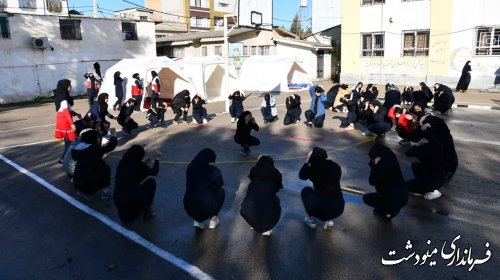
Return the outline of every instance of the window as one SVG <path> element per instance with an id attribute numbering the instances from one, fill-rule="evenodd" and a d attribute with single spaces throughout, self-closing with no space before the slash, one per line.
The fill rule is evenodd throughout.
<path id="1" fill-rule="evenodd" d="M 29 8 L 36 9 L 36 0 L 19 0 L 19 7 L 22 8 Z"/>
<path id="2" fill-rule="evenodd" d="M 259 54 L 262 55 L 269 55 L 269 46 L 260 46 L 259 49 Z"/>
<path id="3" fill-rule="evenodd" d="M 222 47 L 220 46 L 215 46 L 214 49 L 214 54 L 217 55 L 222 55 Z"/>
<path id="4" fill-rule="evenodd" d="M 248 56 L 249 55 L 248 50 L 248 46 L 244 46 L 243 49 L 243 56 Z"/>
<path id="5" fill-rule="evenodd" d="M 80 20 L 72 20 L 60 19 L 59 21 L 60 27 L 61 39 L 70 40 L 82 40 L 81 30 L 80 25 Z"/>
<path id="6" fill-rule="evenodd" d="M 190 6 L 195 7 L 208 8 L 208 0 L 190 0 Z"/>
<path id="7" fill-rule="evenodd" d="M 209 27 L 208 22 L 208 18 L 192 17 L 191 18 L 191 27 L 202 27 L 207 28 Z"/>
<path id="8" fill-rule="evenodd" d="M 202 48 L 202 56 L 207 56 L 207 48 L 208 47 L 204 46 Z"/>
<path id="9" fill-rule="evenodd" d="M 0 38 L 10 38 L 9 22 L 7 17 L 5 16 L 0 16 L 0 26 L 1 34 Z"/>
<path id="10" fill-rule="evenodd" d="M 140 21 L 148 21 L 148 17 L 146 16 L 139 16 Z"/>
<path id="11" fill-rule="evenodd" d="M 214 17 L 214 25 L 217 27 L 223 27 L 224 25 L 224 21 L 222 17 Z"/>
<path id="12" fill-rule="evenodd" d="M 61 13 L 62 11 L 62 1 L 60 0 L 47 0 L 47 8 L 49 12 L 56 13 Z"/>
<path id="13" fill-rule="evenodd" d="M 138 40 L 138 38 L 136 28 L 136 23 L 128 22 L 122 22 L 122 30 L 123 40 Z"/>
<path id="14" fill-rule="evenodd" d="M 403 31 L 403 56 L 428 56 L 429 52 L 429 31 Z"/>
<path id="15" fill-rule="evenodd" d="M 184 56 L 184 49 L 182 48 L 174 48 L 174 57 L 183 58 Z"/>
<path id="16" fill-rule="evenodd" d="M 384 34 L 382 33 L 372 33 L 368 34 L 362 34 L 362 56 L 384 56 Z"/>
<path id="17" fill-rule="evenodd" d="M 251 49 L 251 55 L 256 55 L 257 54 L 256 51 L 256 46 L 252 46 Z"/>
<path id="18" fill-rule="evenodd" d="M 362 5 L 369 5 L 380 4 L 384 4 L 385 2 L 385 0 L 362 0 Z"/>
<path id="19" fill-rule="evenodd" d="M 475 50 L 476 55 L 500 55 L 500 26 L 493 27 L 477 27 L 476 30 L 477 35 L 476 48 L 476 52 Z"/>

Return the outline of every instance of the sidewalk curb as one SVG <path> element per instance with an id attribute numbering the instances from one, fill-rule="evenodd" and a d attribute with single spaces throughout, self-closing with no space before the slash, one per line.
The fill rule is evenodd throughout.
<path id="1" fill-rule="evenodd" d="M 490 110 L 500 110 L 500 106 L 491 106 L 485 105 L 461 104 L 454 104 L 453 103 L 452 108 L 468 108 L 473 109 Z"/>

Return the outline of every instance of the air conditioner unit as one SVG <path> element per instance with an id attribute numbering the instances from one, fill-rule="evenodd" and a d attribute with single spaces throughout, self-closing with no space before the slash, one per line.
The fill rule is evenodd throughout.
<path id="1" fill-rule="evenodd" d="M 7 8 L 8 7 L 7 2 L 7 0 L 0 0 L 0 8 Z"/>
<path id="2" fill-rule="evenodd" d="M 34 50 L 35 49 L 42 49 L 49 48 L 49 42 L 47 37 L 32 37 L 32 42 Z"/>

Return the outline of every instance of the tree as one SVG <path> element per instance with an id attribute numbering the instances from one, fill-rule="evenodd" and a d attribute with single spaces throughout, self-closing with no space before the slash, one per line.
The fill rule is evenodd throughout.
<path id="1" fill-rule="evenodd" d="M 301 21 L 300 23 L 298 14 L 296 14 L 293 20 L 290 28 L 290 32 L 299 36 L 301 35 L 302 30 Z"/>

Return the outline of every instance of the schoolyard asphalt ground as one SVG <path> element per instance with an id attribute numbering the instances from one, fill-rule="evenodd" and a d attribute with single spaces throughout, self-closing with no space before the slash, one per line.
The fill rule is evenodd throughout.
<path id="1" fill-rule="evenodd" d="M 500 94 L 471 90 L 466 93 L 455 93 L 457 104 L 474 106 L 454 108 L 451 114 L 443 116 L 453 134 L 460 162 L 458 170 L 450 183 L 442 188 L 443 197 L 432 201 L 412 196 L 407 206 L 391 221 L 382 220 L 372 213 L 372 209 L 362 204 L 361 195 L 374 190 L 368 183 L 368 150 L 375 139 L 361 134 L 361 130 L 345 131 L 338 126 L 345 113 L 327 113 L 324 129 L 307 129 L 304 124 L 283 126 L 284 100 L 287 94 L 277 96 L 280 121 L 264 126 L 260 113 L 260 97 L 252 94 L 244 103 L 246 109 L 251 109 L 262 130 L 252 133 L 263 142 L 244 158 L 238 153 L 240 148 L 233 141 L 235 126 L 224 112 L 224 102 L 208 104 L 207 109 L 214 116 L 205 126 L 192 125 L 148 129 L 144 113 L 135 113 L 131 116 L 142 126 L 129 137 L 118 131 L 119 146 L 104 158 L 114 172 L 121 156 L 133 144 L 143 145 L 149 155 L 158 149 L 162 153 L 158 186 L 154 204 L 158 216 L 150 221 L 139 220 L 129 226 L 120 224 L 113 201 L 101 201 L 98 196 L 89 201 L 81 199 L 57 162 L 64 146 L 53 139 L 55 113 L 53 103 L 24 106 L 1 106 L 0 114 L 0 279 L 372 279 L 499 279 L 500 212 L 498 187 L 500 182 L 498 174 L 500 144 L 498 128 L 500 124 Z M 330 158 L 341 165 L 346 206 L 343 215 L 337 218 L 333 231 L 312 230 L 304 226 L 303 219 L 305 215 L 300 198 L 300 190 L 311 183 L 298 179 L 298 172 L 308 153 L 315 145 L 327 149 Z M 195 230 L 182 205 L 187 164 L 204 146 L 216 150 L 217 162 L 225 181 L 226 199 L 220 215 L 221 223 L 217 229 Z M 279 193 L 282 209 L 281 219 L 269 238 L 252 232 L 238 212 L 249 182 L 247 176 L 257 157 L 264 153 L 274 157 L 277 168 L 282 172 L 285 189 Z M 390 131 L 382 141 L 398 155 L 405 178 L 412 178 L 410 164 L 415 160 L 404 156 L 407 147 L 398 146 L 396 132 Z M 86 100 L 77 100 L 74 109 L 82 113 L 88 110 Z M 303 111 L 309 106 L 309 95 L 302 91 Z M 320 83 L 327 91 L 332 83 Z M 166 118 L 171 120 L 174 114 L 169 110 Z M 112 126 L 119 128 L 115 120 L 111 120 Z"/>

